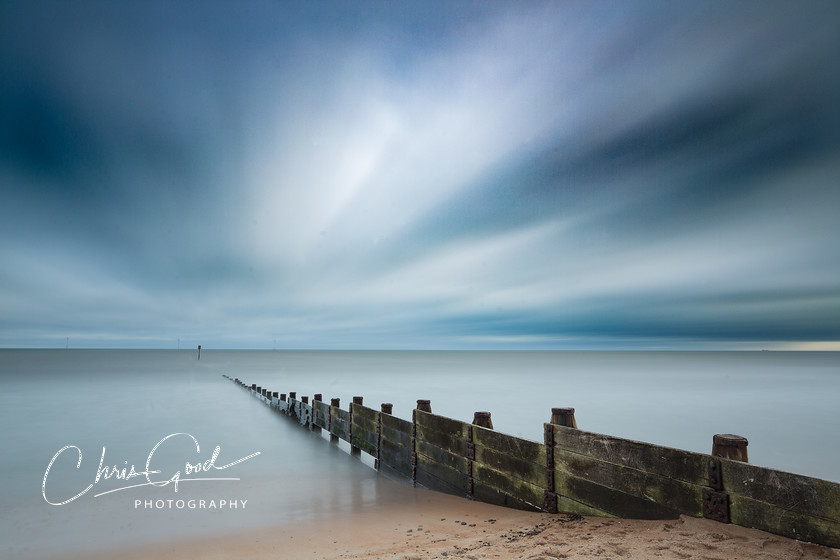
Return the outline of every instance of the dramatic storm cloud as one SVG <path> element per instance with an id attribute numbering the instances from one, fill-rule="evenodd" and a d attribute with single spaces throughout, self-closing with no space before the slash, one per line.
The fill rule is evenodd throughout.
<path id="1" fill-rule="evenodd" d="M 836 2 L 528 2 L 75 2 L 3 2 L 0 6 L 0 263 L 0 346 L 75 346 L 175 347 L 183 346 L 289 348 L 832 348 L 840 341 L 840 8 Z"/>

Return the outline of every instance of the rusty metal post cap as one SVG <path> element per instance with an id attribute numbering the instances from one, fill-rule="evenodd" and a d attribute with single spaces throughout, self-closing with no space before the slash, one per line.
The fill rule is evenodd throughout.
<path id="1" fill-rule="evenodd" d="M 331 406 L 335 407 L 339 407 L 340 405 L 340 398 L 331 398 Z"/>
<path id="2" fill-rule="evenodd" d="M 354 396 L 352 400 L 354 404 L 362 405 L 363 403 L 363 397 L 361 396 Z"/>

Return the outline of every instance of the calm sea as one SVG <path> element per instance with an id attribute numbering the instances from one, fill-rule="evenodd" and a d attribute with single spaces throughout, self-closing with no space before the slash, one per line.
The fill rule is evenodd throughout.
<path id="1" fill-rule="evenodd" d="M 343 514 L 406 498 L 406 489 L 372 471 L 369 460 L 358 461 L 320 436 L 301 429 L 222 377 L 222 373 L 278 391 L 340 398 L 343 409 L 357 395 L 372 409 L 391 401 L 396 416 L 408 419 L 417 399 L 430 399 L 434 413 L 470 421 L 475 411 L 491 411 L 495 430 L 539 441 L 552 407 L 573 406 L 579 428 L 708 454 L 715 433 L 733 433 L 748 437 L 750 463 L 840 482 L 840 353 L 724 352 L 391 352 L 203 351 L 199 361 L 195 351 L 0 350 L 1 489 L 0 558 L 83 556 L 88 551 L 129 544 L 208 535 Z M 178 492 L 170 481 L 180 472 Z M 187 461 L 199 470 L 186 474 Z"/>

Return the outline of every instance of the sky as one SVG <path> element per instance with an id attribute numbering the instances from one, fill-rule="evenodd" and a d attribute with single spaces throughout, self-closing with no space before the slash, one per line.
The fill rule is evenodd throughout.
<path id="1" fill-rule="evenodd" d="M 31 1 L 0 1 L 0 347 L 253 348 L 272 349 L 840 349 L 840 4 L 834 1 L 803 2 L 527 2 Z"/>

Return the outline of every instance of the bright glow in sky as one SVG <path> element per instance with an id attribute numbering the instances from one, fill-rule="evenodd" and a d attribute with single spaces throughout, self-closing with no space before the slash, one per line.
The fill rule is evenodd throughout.
<path id="1" fill-rule="evenodd" d="M 0 346 L 143 347 L 280 348 L 840 348 L 840 6 L 835 2 L 545 2 L 509 3 L 436 2 L 77 2 L 6 2 L 0 5 L 0 111 Z"/>

